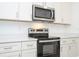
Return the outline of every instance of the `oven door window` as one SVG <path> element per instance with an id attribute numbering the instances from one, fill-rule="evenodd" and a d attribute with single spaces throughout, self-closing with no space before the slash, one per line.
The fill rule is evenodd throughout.
<path id="1" fill-rule="evenodd" d="M 58 53 L 60 49 L 60 47 L 59 47 L 59 42 L 45 42 L 45 43 L 40 43 L 39 45 L 40 45 L 38 50 L 40 50 L 40 52 L 39 52 L 40 53 L 39 55 L 42 54 L 41 56 L 58 56 L 59 53 Z M 40 53 L 41 52 L 41 53 Z"/>
<path id="2" fill-rule="evenodd" d="M 49 54 L 47 55 L 52 54 L 56 54 L 56 50 L 55 52 L 56 48 L 56 46 L 52 45 L 44 45 L 43 48 L 43 55 L 45 55 Z"/>

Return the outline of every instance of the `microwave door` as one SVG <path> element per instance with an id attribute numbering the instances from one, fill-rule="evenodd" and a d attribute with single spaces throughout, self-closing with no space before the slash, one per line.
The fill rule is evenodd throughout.
<path id="1" fill-rule="evenodd" d="M 50 9 L 46 8 L 47 9 L 35 6 L 34 8 L 33 6 L 33 13 L 32 11 L 33 15 L 32 13 L 33 17 L 32 16 L 33 20 L 40 20 L 49 21 L 53 21 L 54 16 L 55 15 L 51 13 L 55 13 Z"/>

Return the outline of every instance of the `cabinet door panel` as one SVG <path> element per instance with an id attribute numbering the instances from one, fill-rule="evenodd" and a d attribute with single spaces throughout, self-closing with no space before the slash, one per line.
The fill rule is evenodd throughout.
<path id="1" fill-rule="evenodd" d="M 61 16 L 62 18 L 61 14 L 62 10 L 61 12 L 61 3 L 59 2 L 47 2 L 46 6 L 47 4 L 47 7 L 54 8 L 55 10 L 55 23 L 61 23 L 62 21 Z"/>
<path id="2" fill-rule="evenodd" d="M 0 53 L 3 53 L 15 51 L 20 51 L 21 49 L 21 43 L 3 43 L 5 44 L 0 44 Z"/>
<path id="3" fill-rule="evenodd" d="M 0 3 L 0 19 L 14 19 L 12 20 L 17 19 L 16 14 L 18 10 L 18 4 L 16 3 Z"/>
<path id="4" fill-rule="evenodd" d="M 75 55 L 79 57 L 79 38 L 75 38 L 74 41 L 75 39 L 75 47 L 72 48 L 76 48 L 73 50 L 76 51 Z"/>
<path id="5" fill-rule="evenodd" d="M 75 38 L 70 38 L 66 39 L 65 40 L 63 39 L 61 43 L 61 56 L 68 57 L 74 57 L 78 56 L 78 49 L 76 40 L 78 39 Z"/>
<path id="6" fill-rule="evenodd" d="M 19 3 L 19 20 L 32 21 L 32 2 L 28 2 L 26 3 Z"/>
<path id="7" fill-rule="evenodd" d="M 31 49 L 33 50 L 23 50 L 22 53 L 22 57 L 36 57 L 37 55 L 36 49 Z"/>
<path id="8" fill-rule="evenodd" d="M 69 57 L 69 50 L 67 49 L 69 49 L 68 46 L 69 45 L 61 45 L 60 50 L 60 56 L 63 57 Z"/>
<path id="9" fill-rule="evenodd" d="M 27 42 L 22 42 L 22 50 L 27 49 L 37 48 L 37 41 L 31 41 Z"/>
<path id="10" fill-rule="evenodd" d="M 62 9 L 61 7 L 62 11 L 62 17 L 63 23 L 65 23 L 70 24 L 70 23 L 72 19 L 72 4 L 67 2 L 68 3 L 62 3 Z"/>
<path id="11" fill-rule="evenodd" d="M 17 52 L 6 53 L 0 54 L 0 57 L 20 57 L 21 56 L 21 52 L 19 51 Z"/>
<path id="12" fill-rule="evenodd" d="M 76 57 L 77 55 L 76 45 L 75 44 L 71 44 L 69 47 L 69 56 L 72 57 Z"/>

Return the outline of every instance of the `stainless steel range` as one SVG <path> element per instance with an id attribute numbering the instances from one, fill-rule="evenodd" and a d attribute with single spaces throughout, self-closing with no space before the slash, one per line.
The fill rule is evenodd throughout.
<path id="1" fill-rule="evenodd" d="M 37 38 L 38 39 L 37 42 L 37 57 L 59 57 L 60 55 L 60 37 L 55 37 L 49 38 L 49 32 L 47 28 L 39 29 L 35 29 L 29 28 L 28 31 L 28 36 L 33 38 Z"/>

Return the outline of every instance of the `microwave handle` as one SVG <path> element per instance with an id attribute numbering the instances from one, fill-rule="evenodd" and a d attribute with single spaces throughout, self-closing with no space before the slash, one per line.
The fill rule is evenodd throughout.
<path id="1" fill-rule="evenodd" d="M 55 10 L 52 10 L 52 14 L 51 12 L 52 16 L 52 19 L 55 19 Z"/>

